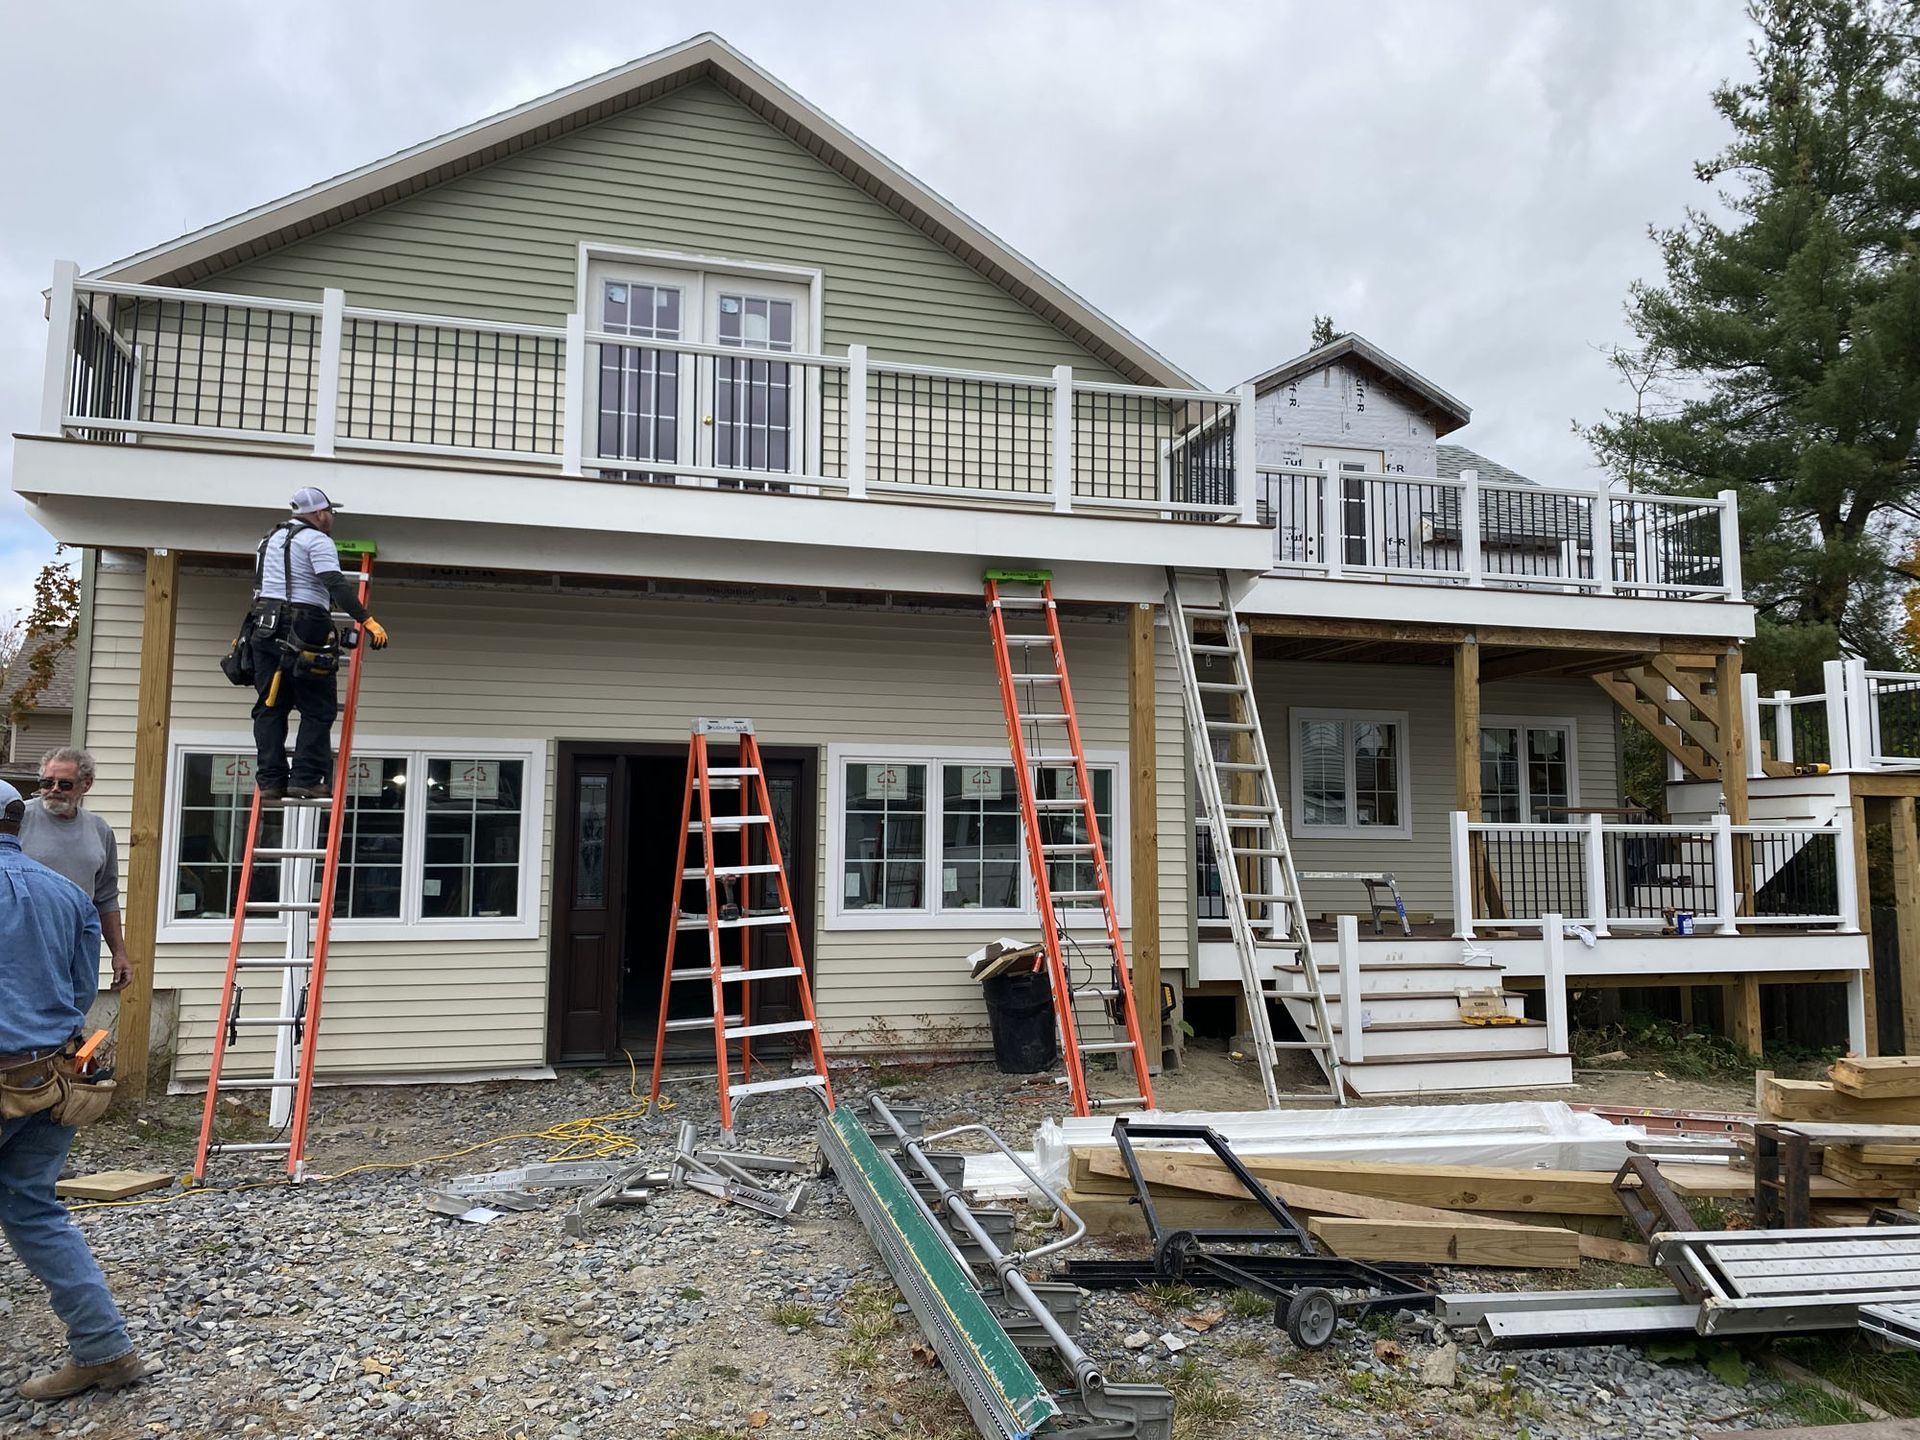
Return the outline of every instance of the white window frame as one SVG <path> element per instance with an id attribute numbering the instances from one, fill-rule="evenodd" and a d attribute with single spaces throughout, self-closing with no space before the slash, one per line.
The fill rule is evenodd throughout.
<path id="1" fill-rule="evenodd" d="M 1580 789 L 1578 728 L 1576 720 L 1570 716 L 1524 715 L 1509 714 L 1483 715 L 1480 720 L 1481 728 L 1516 728 L 1523 732 L 1521 739 L 1521 753 L 1524 779 L 1525 758 L 1527 753 L 1524 732 L 1531 729 L 1557 729 L 1566 732 L 1568 753 L 1568 809 L 1577 808 L 1581 803 Z M 1530 796 L 1523 794 L 1522 799 L 1530 815 L 1533 805 Z M 1478 754 L 1478 738 L 1476 734 L 1476 758 Z M 1522 823 L 1546 823 L 1529 820 Z M 1562 818 L 1569 822 L 1573 820 L 1571 816 Z M 1477 822 L 1479 817 L 1471 817 Z"/>
<path id="2" fill-rule="evenodd" d="M 457 918 L 422 917 L 426 805 L 426 785 L 409 786 L 403 827 L 401 919 L 334 919 L 330 932 L 337 941 L 538 939 L 542 932 L 541 900 L 545 849 L 548 741 L 527 738 L 382 736 L 355 736 L 355 756 L 407 758 L 410 777 L 417 764 L 423 777 L 429 757 L 516 760 L 523 762 L 518 913 L 515 917 Z M 156 944 L 225 943 L 232 934 L 232 918 L 176 919 L 171 911 L 179 856 L 185 759 L 189 753 L 255 753 L 250 732 L 177 732 L 170 737 L 161 863 L 165 883 L 160 897 Z M 246 921 L 245 940 L 285 943 L 284 920 L 265 917 Z"/>
<path id="3" fill-rule="evenodd" d="M 1332 838 L 1379 839 L 1411 839 L 1413 827 L 1412 796 L 1412 734 L 1407 712 L 1382 711 L 1339 707 L 1289 707 L 1287 739 L 1289 760 L 1291 809 L 1290 832 L 1297 841 Z M 1397 826 L 1361 825 L 1350 821 L 1340 825 L 1308 823 L 1304 796 L 1304 765 L 1298 736 L 1301 721 L 1324 720 L 1397 725 L 1400 745 L 1397 779 L 1400 821 Z M 1350 743 L 1344 754 L 1349 816 L 1353 813 L 1353 798 L 1356 775 L 1354 757 Z"/>
<path id="4" fill-rule="evenodd" d="M 990 764 L 1011 767 L 1014 761 L 1006 748 L 957 746 L 836 744 L 827 746 L 825 878 L 827 930 L 1000 930 L 1035 927 L 1039 921 L 1024 832 L 1020 839 L 1020 909 L 942 908 L 938 868 L 944 860 L 944 765 Z M 844 909 L 845 821 L 845 776 L 847 764 L 910 763 L 928 766 L 926 825 L 927 904 L 917 909 Z M 1085 756 L 1089 769 L 1111 770 L 1113 799 L 1106 863 L 1118 913 L 1130 924 L 1130 821 L 1127 752 L 1124 748 L 1087 749 Z M 1104 918 L 1098 906 L 1064 912 L 1067 928 L 1104 928 Z"/>

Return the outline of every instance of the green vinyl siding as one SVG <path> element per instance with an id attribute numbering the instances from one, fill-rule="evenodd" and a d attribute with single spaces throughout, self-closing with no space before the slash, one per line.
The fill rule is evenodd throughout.
<path id="1" fill-rule="evenodd" d="M 1064 362 L 1096 379 L 1116 377 L 1061 331 L 710 83 L 702 82 L 580 129 L 207 278 L 202 288 L 315 300 L 324 286 L 344 289 L 350 304 L 537 323 L 558 323 L 576 304 L 578 246 L 581 241 L 817 268 L 824 273 L 823 338 L 829 352 L 865 342 L 877 356 L 965 367 L 1038 371 Z"/>

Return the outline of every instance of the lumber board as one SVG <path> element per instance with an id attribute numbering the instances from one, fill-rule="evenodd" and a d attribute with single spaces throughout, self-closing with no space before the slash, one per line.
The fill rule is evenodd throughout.
<path id="1" fill-rule="evenodd" d="M 1751 1171 L 1736 1169 L 1729 1166 L 1674 1164 L 1663 1163 L 1660 1167 L 1661 1176 L 1681 1195 L 1696 1198 L 1749 1198 L 1753 1192 L 1754 1177 Z M 1882 1198 L 1880 1191 L 1863 1190 L 1826 1175 L 1809 1176 L 1809 1195 L 1812 1199 L 1851 1200 Z"/>
<path id="2" fill-rule="evenodd" d="M 164 1188 L 173 1183 L 176 1177 L 174 1173 L 131 1170 L 114 1170 L 63 1179 L 56 1182 L 55 1193 L 60 1198 L 99 1201 L 113 1201 Z"/>
<path id="3" fill-rule="evenodd" d="M 1838 1092 L 1860 1099 L 1920 1098 L 1920 1057 L 1899 1056 L 1895 1057 L 1859 1058 L 1849 1057 L 1834 1062 L 1831 1072 L 1831 1083 Z"/>
<path id="4" fill-rule="evenodd" d="M 1576 1269 L 1581 1261 L 1575 1233 L 1550 1227 L 1507 1226 L 1458 1217 L 1442 1221 L 1379 1220 L 1326 1216 L 1309 1219 L 1308 1230 L 1341 1257 L 1362 1260 L 1445 1264 L 1493 1268 Z"/>
<path id="5" fill-rule="evenodd" d="M 1264 1180 L 1276 1180 L 1450 1210 L 1480 1210 L 1605 1215 L 1621 1214 L 1611 1188 L 1612 1172 L 1416 1164 L 1252 1155 L 1241 1159 L 1250 1171 Z M 1087 1189 L 1086 1180 L 1115 1182 L 1092 1169 L 1095 1153 L 1117 1153 L 1106 1147 L 1078 1147 L 1069 1158 L 1069 1183 L 1077 1190 Z"/>
<path id="6" fill-rule="evenodd" d="M 1767 1118 L 1783 1120 L 1894 1124 L 1920 1124 L 1920 1097 L 1868 1099 L 1850 1095 L 1825 1082 L 1788 1080 L 1775 1077 L 1764 1080 L 1761 1086 L 1761 1102 Z"/>
<path id="7" fill-rule="evenodd" d="M 1257 1227 L 1271 1223 L 1264 1209 L 1250 1200 L 1237 1203 L 1198 1195 L 1185 1197 L 1155 1197 L 1156 1212 L 1164 1228 L 1200 1228 Z M 1119 1235 L 1144 1236 L 1148 1233 L 1139 1207 L 1129 1199 L 1106 1195 L 1085 1195 L 1069 1188 L 1061 1198 L 1087 1225 L 1089 1234 L 1097 1236 Z M 1061 1228 L 1068 1228 L 1063 1219 Z"/>

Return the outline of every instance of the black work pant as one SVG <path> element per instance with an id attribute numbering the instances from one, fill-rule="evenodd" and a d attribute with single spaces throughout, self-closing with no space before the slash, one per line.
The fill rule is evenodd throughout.
<path id="1" fill-rule="evenodd" d="M 291 669 L 281 671 L 282 655 L 276 636 L 256 631 L 252 642 L 257 699 L 252 711 L 257 754 L 257 784 L 264 789 L 284 789 L 287 785 L 312 786 L 328 782 L 332 770 L 330 731 L 338 710 L 336 675 L 295 675 Z M 332 628 L 331 618 L 323 612 L 295 609 L 290 621 L 295 639 L 305 647 L 323 646 Z M 290 713 L 295 709 L 301 714 L 290 771 L 285 751 Z M 277 674 L 279 682 L 278 692 L 271 692 Z M 268 705 L 269 692 L 274 693 L 274 704 Z"/>

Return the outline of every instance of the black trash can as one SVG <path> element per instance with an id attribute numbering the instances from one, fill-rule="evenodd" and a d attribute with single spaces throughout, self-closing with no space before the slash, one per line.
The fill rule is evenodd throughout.
<path id="1" fill-rule="evenodd" d="M 1058 1052 L 1050 979 L 1044 968 L 1028 972 L 995 976 L 982 982 L 989 1019 L 996 1067 L 1005 1074 L 1030 1074 L 1046 1071 L 1056 1063 Z"/>

